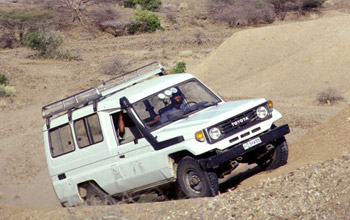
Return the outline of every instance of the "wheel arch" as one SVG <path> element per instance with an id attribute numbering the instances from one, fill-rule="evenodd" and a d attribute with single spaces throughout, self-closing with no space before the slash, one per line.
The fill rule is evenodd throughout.
<path id="1" fill-rule="evenodd" d="M 181 151 L 175 152 L 168 155 L 168 157 L 172 159 L 174 162 L 175 163 L 177 164 L 181 159 L 187 156 L 189 156 L 195 158 L 195 157 L 192 153 L 187 150 L 183 150 Z"/>
<path id="2" fill-rule="evenodd" d="M 87 188 L 90 186 L 88 185 L 93 185 L 103 192 L 107 194 L 109 194 L 104 190 L 103 190 L 95 180 L 87 180 L 89 181 L 82 182 L 77 185 L 79 194 L 82 199 L 86 200 L 87 192 Z"/>

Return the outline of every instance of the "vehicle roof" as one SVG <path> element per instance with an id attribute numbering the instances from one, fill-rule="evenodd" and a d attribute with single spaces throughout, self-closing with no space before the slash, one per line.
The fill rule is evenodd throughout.
<path id="1" fill-rule="evenodd" d="M 190 79 L 195 78 L 193 75 L 186 73 L 182 73 L 180 74 L 176 74 L 159 76 L 152 78 L 150 78 L 144 81 L 136 83 L 130 86 L 125 88 L 123 85 L 117 86 L 103 92 L 101 93 L 104 98 L 97 103 L 97 111 L 106 111 L 116 109 L 120 109 L 120 103 L 119 99 L 124 96 L 127 97 L 131 104 L 135 102 L 151 95 L 158 91 L 165 89 L 173 85 L 186 81 Z M 72 116 L 73 120 L 77 118 L 83 117 L 91 114 L 94 112 L 93 108 L 93 104 L 90 104 L 72 111 Z M 67 112 L 57 117 L 52 119 L 50 122 L 52 128 L 56 127 L 60 125 L 68 122 Z M 44 126 L 44 130 L 46 130 L 46 126 Z"/>
<path id="2" fill-rule="evenodd" d="M 151 95 L 158 91 L 162 90 L 171 86 L 190 79 L 194 78 L 194 76 L 190 74 L 186 73 L 182 73 L 178 74 L 167 75 L 161 76 L 146 80 L 128 87 L 121 90 L 116 87 L 115 89 L 116 93 L 110 95 L 106 98 L 98 103 L 98 111 L 109 109 L 120 108 L 119 98 L 126 96 L 131 103 L 135 102 Z"/>

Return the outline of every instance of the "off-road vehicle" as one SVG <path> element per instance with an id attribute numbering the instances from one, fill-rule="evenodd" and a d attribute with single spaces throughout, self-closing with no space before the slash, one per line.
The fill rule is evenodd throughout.
<path id="1" fill-rule="evenodd" d="M 93 204 L 112 204 L 127 197 L 135 200 L 146 192 L 161 191 L 171 198 L 181 195 L 190 198 L 216 196 L 219 191 L 218 178 L 222 178 L 237 167 L 239 163 L 257 164 L 264 169 L 273 169 L 286 164 L 288 156 L 288 147 L 284 136 L 290 132 L 287 124 L 276 126 L 275 122 L 283 116 L 273 108 L 272 102 L 262 98 L 226 102 L 195 77 L 188 73 L 166 75 L 161 65 L 157 61 L 140 68 L 113 78 L 100 85 L 48 105 L 42 108 L 43 117 L 46 121 L 43 130 L 44 142 L 48 168 L 56 194 L 63 206 L 72 206 L 84 203 Z"/>

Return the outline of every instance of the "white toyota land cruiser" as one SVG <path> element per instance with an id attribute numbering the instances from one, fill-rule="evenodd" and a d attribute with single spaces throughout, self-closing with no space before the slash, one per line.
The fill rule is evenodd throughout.
<path id="1" fill-rule="evenodd" d="M 48 167 L 56 194 L 63 206 L 72 206 L 84 203 L 93 204 L 112 204 L 126 197 L 137 199 L 146 192 L 159 191 L 165 192 L 167 196 L 204 197 L 217 195 L 219 190 L 218 178 L 222 178 L 237 167 L 239 163 L 256 163 L 264 169 L 273 169 L 287 163 L 288 155 L 288 147 L 284 136 L 290 132 L 287 124 L 277 127 L 273 123 L 282 117 L 280 113 L 274 109 L 272 102 L 262 98 L 227 102 L 222 99 L 191 74 L 163 75 L 164 70 L 157 61 L 140 68 L 111 79 L 100 85 L 43 107 L 43 117 L 46 121 L 43 130 L 44 143 Z"/>

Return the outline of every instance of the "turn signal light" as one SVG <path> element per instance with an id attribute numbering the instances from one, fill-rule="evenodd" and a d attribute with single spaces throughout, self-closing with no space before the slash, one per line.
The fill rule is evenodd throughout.
<path id="1" fill-rule="evenodd" d="M 195 133 L 195 136 L 196 140 L 200 142 L 204 142 L 205 141 L 205 137 L 204 136 L 203 131 L 199 131 Z"/>
<path id="2" fill-rule="evenodd" d="M 270 100 L 269 99 L 267 103 L 269 108 L 272 109 L 273 107 L 273 102 Z"/>

